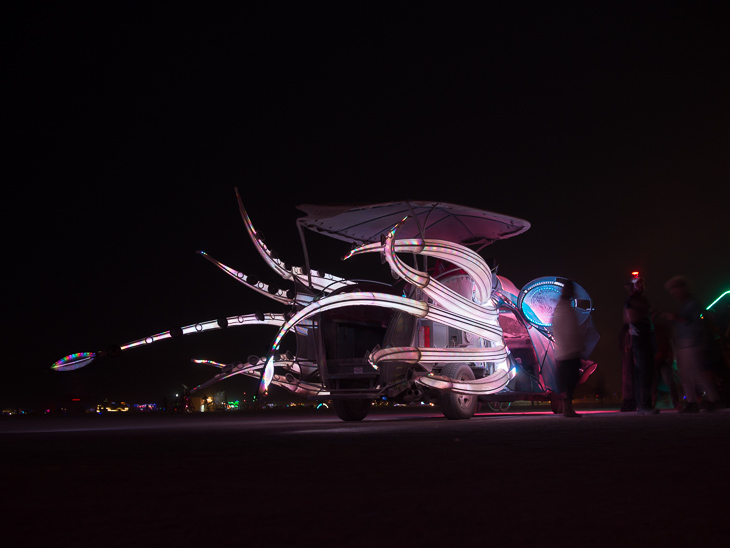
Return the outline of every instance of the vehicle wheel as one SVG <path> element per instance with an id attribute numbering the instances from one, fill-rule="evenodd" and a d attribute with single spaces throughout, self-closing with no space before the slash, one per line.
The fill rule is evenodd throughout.
<path id="1" fill-rule="evenodd" d="M 557 397 L 554 397 L 550 399 L 550 401 L 551 409 L 554 414 L 562 414 L 563 410 L 563 402 L 561 398 Z"/>
<path id="2" fill-rule="evenodd" d="M 512 402 L 506 401 L 501 402 L 499 401 L 495 401 L 487 403 L 488 407 L 491 411 L 496 412 L 500 412 L 507 411 L 511 405 Z"/>
<path id="3" fill-rule="evenodd" d="M 368 415 L 372 402 L 370 399 L 336 399 L 332 401 L 334 409 L 338 417 L 344 421 L 361 421 Z"/>
<path id="4" fill-rule="evenodd" d="M 439 392 L 439 403 L 445 417 L 452 420 L 468 419 L 472 417 L 476 411 L 477 403 L 477 397 L 474 395 L 465 395 L 446 392 Z M 447 364 L 441 371 L 441 375 L 460 381 L 473 380 L 475 379 L 473 372 L 468 365 L 461 363 Z"/>

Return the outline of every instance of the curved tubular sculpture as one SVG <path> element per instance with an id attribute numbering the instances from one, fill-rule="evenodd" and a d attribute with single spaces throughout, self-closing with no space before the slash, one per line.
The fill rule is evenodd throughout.
<path id="1" fill-rule="evenodd" d="M 283 375 L 273 374 L 270 383 L 290 391 L 304 397 L 325 396 L 330 393 L 324 390 L 320 384 L 309 383 L 293 377 L 290 373 L 300 371 L 300 366 L 296 358 L 276 361 L 275 366 L 284 368 L 287 373 Z M 255 364 L 247 364 L 238 363 L 226 365 L 208 360 L 193 360 L 193 362 L 211 365 L 225 370 L 211 379 L 191 390 L 191 394 L 232 376 L 240 374 L 255 378 L 261 378 L 261 371 L 265 366 L 265 359 L 259 359 Z"/>
<path id="2" fill-rule="evenodd" d="M 277 350 L 282 339 L 295 325 L 315 314 L 347 306 L 378 306 L 400 310 L 419 317 L 425 317 L 428 311 L 428 304 L 404 297 L 387 294 L 368 292 L 352 292 L 325 297 L 308 305 L 293 316 L 281 327 L 271 346 L 270 353 L 271 357 L 267 360 L 266 367 L 260 386 L 262 393 L 266 391 L 273 375 L 274 362 L 273 355 Z"/>
<path id="3" fill-rule="evenodd" d="M 104 351 L 75 353 L 68 355 L 55 362 L 51 367 L 57 371 L 70 371 L 84 367 L 98 357 L 117 354 L 128 349 L 167 339 L 231 326 L 259 324 L 281 326 L 287 321 L 283 314 L 249 314 L 202 322 L 148 336 Z M 356 283 L 327 273 L 313 272 L 307 273 L 305 268 L 295 267 L 290 269 L 267 248 L 262 237 L 255 229 L 243 205 L 237 187 L 236 194 L 241 215 L 246 229 L 258 252 L 272 269 L 284 279 L 298 282 L 324 294 L 329 293 Z M 287 292 L 257 280 L 253 283 L 250 277 L 216 260 L 203 251 L 199 251 L 200 254 L 223 271 L 244 285 L 283 304 L 290 305 L 298 304 L 304 306 L 311 301 L 311 296 L 302 294 L 292 299 Z M 304 335 L 312 324 L 302 318 L 294 328 Z M 310 277 L 312 281 L 311 287 L 309 283 Z"/>
<path id="4" fill-rule="evenodd" d="M 499 370 L 489 376 L 471 381 L 456 381 L 447 377 L 439 376 L 431 376 L 419 377 L 415 382 L 425 387 L 440 390 L 448 390 L 455 393 L 466 395 L 473 395 L 477 396 L 499 392 L 516 374 L 514 369 L 508 372 L 503 370 Z"/>
<path id="5" fill-rule="evenodd" d="M 448 238 L 454 237 L 459 242 L 474 242 L 471 226 L 482 239 L 488 235 L 490 241 L 511 235 L 511 231 L 482 224 L 486 222 L 511 222 L 493 214 L 477 215 L 465 234 L 453 225 L 462 207 L 442 203 L 452 224 L 438 226 L 429 233 L 442 239 L 426 239 L 424 230 L 413 231 L 409 224 L 401 232 L 415 237 L 397 240 L 397 233 L 407 220 L 422 224 L 412 208 L 409 202 L 408 209 L 415 218 L 405 217 L 400 205 L 383 218 L 377 217 L 373 232 L 368 227 L 347 232 L 367 220 L 360 209 L 349 211 L 330 234 L 348 241 L 368 242 L 368 236 L 382 234 L 380 243 L 366 243 L 353 249 L 343 260 L 361 254 L 378 252 L 395 276 L 415 288 L 410 297 L 388 293 L 357 291 L 358 282 L 311 270 L 307 258 L 305 267 L 292 267 L 280 260 L 276 252 L 267 247 L 262 233 L 256 231 L 236 189 L 236 197 L 245 228 L 258 252 L 271 269 L 283 279 L 293 283 L 297 289 L 282 290 L 226 265 L 202 251 L 198 252 L 215 266 L 247 287 L 291 308 L 288 314 L 260 313 L 234 316 L 178 327 L 102 351 L 70 354 L 51 365 L 55 371 L 69 371 L 86 366 L 97 357 L 117 355 L 124 351 L 163 340 L 239 325 L 271 325 L 279 328 L 265 358 L 251 357 L 248 363 L 223 364 L 207 360 L 193 360 L 221 369 L 216 376 L 195 388 L 195 392 L 237 374 L 260 379 L 260 390 L 264 392 L 273 384 L 307 397 L 328 397 L 331 393 L 320 382 L 307 382 L 317 377 L 321 364 L 309 360 L 314 352 L 310 340 L 303 360 L 278 351 L 284 336 L 292 331 L 309 337 L 319 321 L 315 315 L 337 308 L 355 306 L 371 306 L 395 310 L 438 325 L 441 334 L 446 326 L 474 336 L 465 338 L 468 344 L 445 348 L 426 346 L 374 348 L 366 359 L 376 369 L 393 362 L 410 364 L 416 368 L 410 382 L 425 388 L 475 396 L 499 392 L 516 375 L 516 369 L 509 370 L 507 348 L 499 321 L 499 306 L 504 302 L 527 330 L 525 321 L 509 295 L 500 292 L 496 277 L 478 253 Z M 465 363 L 473 367 L 489 364 L 484 370 L 492 372 L 489 376 L 473 380 L 461 381 L 434 374 L 442 364 Z M 410 267 L 398 255 L 405 253 L 438 259 L 448 263 L 450 270 L 437 276 L 418 270 L 418 260 Z M 549 345 L 551 338 L 549 331 L 541 330 L 543 345 Z M 390 382 L 386 373 L 378 382 Z M 336 387 L 331 395 L 341 396 Z M 470 220 L 472 213 L 462 213 Z M 374 388 L 384 390 L 383 384 Z"/>
<path id="6" fill-rule="evenodd" d="M 483 259 L 472 250 L 451 242 L 436 240 L 394 240 L 394 229 L 380 246 L 367 245 L 352 251 L 350 256 L 362 252 L 383 250 L 384 256 L 393 270 L 404 280 L 418 287 L 437 304 L 429 308 L 427 318 L 474 334 L 488 341 L 492 346 L 485 348 L 454 349 L 450 348 L 419 348 L 420 363 L 440 363 L 469 361 L 480 362 L 485 361 L 496 362 L 496 369 L 506 370 L 507 351 L 498 321 L 498 311 L 490 299 L 492 274 Z M 478 304 L 453 291 L 427 274 L 416 270 L 403 263 L 395 254 L 399 250 L 415 252 L 444 259 L 461 268 L 474 280 L 478 299 L 484 303 Z M 403 351 L 395 352 L 391 349 L 384 349 L 371 354 L 371 361 L 376 363 L 386 360 L 398 360 Z"/>
<path id="7" fill-rule="evenodd" d="M 476 348 L 434 348 L 412 347 L 391 347 L 384 349 L 380 349 L 371 353 L 369 359 L 374 366 L 386 361 L 402 361 L 425 364 L 473 362 L 496 362 L 505 358 L 507 354 L 505 350 L 496 347 Z M 430 371 L 432 365 L 425 368 Z"/>
<path id="8" fill-rule="evenodd" d="M 291 305 L 296 301 L 288 297 L 285 291 L 257 280 L 253 283 L 249 280 L 249 276 L 228 266 L 213 258 L 203 251 L 197 251 L 200 254 L 227 274 L 246 286 L 266 296 L 283 304 Z"/>
<path id="9" fill-rule="evenodd" d="M 423 255 L 440 259 L 457 264 L 474 280 L 477 291 L 479 303 L 484 303 L 490 298 L 492 285 L 491 280 L 492 274 L 485 262 L 477 253 L 468 248 L 448 241 L 427 239 L 413 239 L 411 240 L 396 240 L 393 244 L 393 253 L 407 253 Z M 346 260 L 355 255 L 371 252 L 382 252 L 382 244 L 369 244 L 354 249 L 342 260 Z"/>
<path id="10" fill-rule="evenodd" d="M 240 374 L 255 376 L 253 372 L 258 369 L 260 369 L 265 365 L 262 363 L 254 363 L 256 364 L 244 363 L 222 364 L 208 360 L 203 360 L 193 359 L 193 363 L 200 363 L 221 368 L 222 372 L 205 382 L 197 386 L 190 391 L 190 395 L 198 391 L 206 388 L 216 383 L 233 376 Z"/>
<path id="11" fill-rule="evenodd" d="M 147 345 L 163 340 L 202 332 L 230 327 L 250 325 L 273 325 L 278 327 L 285 323 L 286 319 L 283 314 L 259 314 L 238 315 L 216 320 L 211 320 L 189 325 L 182 328 L 173 329 L 129 342 L 117 347 L 111 347 L 105 351 L 76 353 L 68 355 L 55 362 L 50 368 L 57 371 L 68 371 L 78 369 L 89 364 L 97 357 L 102 357 L 108 355 L 115 355 L 123 351 L 140 346 Z"/>
<path id="12" fill-rule="evenodd" d="M 237 188 L 236 193 L 240 213 L 247 231 L 257 250 L 266 263 L 280 276 L 285 279 L 292 281 L 296 280 L 303 285 L 309 287 L 309 278 L 311 277 L 312 283 L 311 288 L 316 291 L 328 293 L 356 283 L 330 274 L 315 272 L 307 273 L 306 269 L 299 267 L 293 267 L 289 270 L 282 261 L 275 257 L 265 244 L 260 234 L 255 229 L 244 207 Z"/>
<path id="13" fill-rule="evenodd" d="M 298 322 L 315 314 L 340 307 L 369 305 L 396 309 L 471 333 L 487 341 L 488 346 L 480 348 L 422 348 L 412 347 L 379 349 L 370 353 L 369 362 L 377 369 L 379 363 L 386 361 L 403 361 L 421 364 L 428 370 L 436 363 L 461 362 L 495 362 L 496 373 L 484 379 L 456 383 L 445 377 L 433 377 L 422 382 L 424 386 L 441 390 L 448 389 L 465 394 L 487 394 L 502 390 L 509 380 L 506 361 L 507 351 L 498 321 L 498 312 L 490 298 L 492 273 L 479 255 L 465 247 L 454 243 L 435 240 L 394 240 L 397 230 L 407 217 L 392 229 L 381 244 L 369 244 L 352 251 L 346 258 L 359 253 L 378 251 L 382 253 L 394 273 L 407 282 L 417 287 L 432 300 L 433 304 L 409 298 L 377 293 L 353 292 L 323 298 L 306 306 L 282 326 L 272 345 L 259 387 L 264 393 L 273 378 L 275 365 L 273 357 L 283 336 Z M 475 281 L 479 300 L 484 304 L 474 303 L 425 273 L 408 266 L 395 255 L 398 250 L 425 254 L 445 259 L 466 271 Z"/>

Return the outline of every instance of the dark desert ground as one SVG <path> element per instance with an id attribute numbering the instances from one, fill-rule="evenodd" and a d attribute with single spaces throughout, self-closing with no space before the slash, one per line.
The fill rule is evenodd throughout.
<path id="1" fill-rule="evenodd" d="M 548 412 L 481 414 L 468 421 L 449 421 L 429 410 L 403 408 L 373 413 L 362 423 L 343 423 L 331 412 L 289 410 L 255 414 L 225 414 L 47 417 L 4 417 L 0 423 L 3 537 L 8 546 L 30 541 L 59 546 L 160 546 L 221 544 L 239 546 L 373 546 L 442 546 L 457 543 L 506 546 L 714 546 L 727 539 L 730 433 L 730 412 L 683 415 L 667 410 L 656 416 L 639 416 L 609 408 L 585 410 L 581 419 L 566 419 Z"/>

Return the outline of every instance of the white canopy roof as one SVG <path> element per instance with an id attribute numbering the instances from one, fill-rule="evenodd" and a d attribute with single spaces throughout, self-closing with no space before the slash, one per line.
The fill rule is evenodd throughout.
<path id="1" fill-rule="evenodd" d="M 410 217 L 398 232 L 398 239 L 408 239 L 420 237 L 445 240 L 468 245 L 485 245 L 497 240 L 511 237 L 526 231 L 530 226 L 529 221 L 464 206 L 440 202 L 412 201 L 400 201 L 368 205 L 301 205 L 297 207 L 308 214 L 297 221 L 306 228 L 334 238 L 358 244 L 378 242 L 380 237 L 405 217 Z"/>

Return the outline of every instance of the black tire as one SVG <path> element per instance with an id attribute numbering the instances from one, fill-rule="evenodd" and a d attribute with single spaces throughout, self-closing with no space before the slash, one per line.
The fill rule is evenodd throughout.
<path id="1" fill-rule="evenodd" d="M 372 402 L 370 399 L 337 399 L 332 401 L 335 412 L 341 420 L 350 422 L 353 421 L 361 421 L 368 415 Z"/>
<path id="2" fill-rule="evenodd" d="M 562 414 L 563 412 L 563 400 L 559 397 L 555 397 L 551 398 L 550 403 L 552 412 L 555 414 Z"/>
<path id="3" fill-rule="evenodd" d="M 469 419 L 475 414 L 477 406 L 477 397 L 474 395 L 465 395 L 446 392 L 439 392 L 438 398 L 440 406 L 445 417 L 451 420 L 458 420 Z M 441 375 L 458 381 L 473 380 L 475 379 L 474 373 L 468 365 L 461 363 L 447 364 L 442 370 Z"/>
<path id="4" fill-rule="evenodd" d="M 490 410 L 494 412 L 500 412 L 507 411 L 511 405 L 511 402 L 490 401 L 487 405 Z"/>

